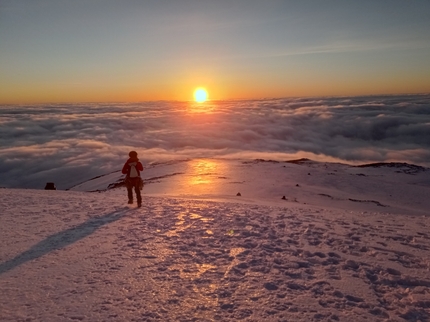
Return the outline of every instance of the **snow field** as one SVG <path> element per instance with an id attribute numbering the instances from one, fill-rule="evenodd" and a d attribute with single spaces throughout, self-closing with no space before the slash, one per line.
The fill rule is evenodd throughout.
<path id="1" fill-rule="evenodd" d="M 0 229 L 0 321 L 312 321 L 427 321 L 430 317 L 430 220 L 428 216 L 390 214 L 325 208 L 263 205 L 193 199 L 145 196 L 142 209 L 126 206 L 125 190 L 118 189 L 101 193 L 8 189 L 0 189 L 1 224 Z"/>

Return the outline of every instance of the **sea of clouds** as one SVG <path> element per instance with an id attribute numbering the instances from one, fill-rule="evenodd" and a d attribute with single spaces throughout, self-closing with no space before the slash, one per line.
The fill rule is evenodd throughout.
<path id="1" fill-rule="evenodd" d="M 200 104 L 189 102 L 174 102 L 168 101 L 133 103 L 13 105 L 0 106 L 0 187 L 43 188 L 46 182 L 54 181 L 59 189 L 65 189 L 93 177 L 121 169 L 128 156 L 129 150 L 136 150 L 144 165 L 177 159 L 198 158 L 229 158 L 287 160 L 305 157 L 320 161 L 341 162 L 355 164 L 374 162 L 405 162 L 430 167 L 430 95 L 402 96 L 263 99 L 259 100 L 213 101 Z"/>

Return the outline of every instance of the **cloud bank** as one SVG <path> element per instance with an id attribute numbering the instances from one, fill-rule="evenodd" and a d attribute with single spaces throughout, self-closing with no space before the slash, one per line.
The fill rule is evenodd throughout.
<path id="1" fill-rule="evenodd" d="M 430 95 L 402 96 L 276 99 L 207 102 L 199 105 L 187 102 L 153 102 L 118 104 L 71 104 L 0 106 L 0 186 L 9 187 L 42 188 L 47 181 L 54 181 L 59 189 L 65 189 L 95 176 L 120 169 L 130 149 L 137 150 L 143 163 L 159 162 L 175 159 L 206 157 L 289 160 L 295 158 L 306 157 L 322 161 L 336 161 L 350 163 L 382 162 L 395 161 L 430 166 Z"/>

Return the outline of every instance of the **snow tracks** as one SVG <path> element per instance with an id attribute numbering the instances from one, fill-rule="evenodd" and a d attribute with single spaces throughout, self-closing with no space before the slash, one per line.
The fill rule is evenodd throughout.
<path id="1" fill-rule="evenodd" d="M 239 321 L 428 321 L 430 317 L 430 238 L 428 217 L 391 215 L 378 213 L 355 213 L 342 211 L 298 209 L 181 199 L 146 198 L 141 209 L 118 206 L 125 196 L 113 193 L 88 193 L 56 192 L 55 196 L 42 191 L 0 190 L 1 204 L 5 210 L 1 215 L 0 290 L 0 321 Z"/>

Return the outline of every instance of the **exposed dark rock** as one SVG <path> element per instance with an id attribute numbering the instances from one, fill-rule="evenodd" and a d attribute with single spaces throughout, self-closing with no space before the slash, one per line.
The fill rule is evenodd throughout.
<path id="1" fill-rule="evenodd" d="M 285 162 L 296 164 L 301 164 L 311 161 L 311 160 L 306 158 L 302 158 L 300 159 L 299 159 L 287 161 Z"/>
<path id="2" fill-rule="evenodd" d="M 389 207 L 389 206 L 381 204 L 380 202 L 372 200 L 361 200 L 353 199 L 349 198 L 349 200 L 353 202 L 370 203 L 375 203 L 377 206 L 382 207 Z"/>
<path id="3" fill-rule="evenodd" d="M 56 187 L 54 183 L 52 182 L 47 182 L 44 189 L 47 190 L 56 190 Z"/>
<path id="4" fill-rule="evenodd" d="M 362 168 L 370 167 L 377 168 L 381 167 L 396 168 L 400 170 L 396 172 L 414 175 L 420 172 L 426 171 L 428 169 L 421 166 L 405 163 L 392 162 L 388 163 L 380 162 L 382 163 L 375 163 L 360 165 L 356 166 Z"/>

